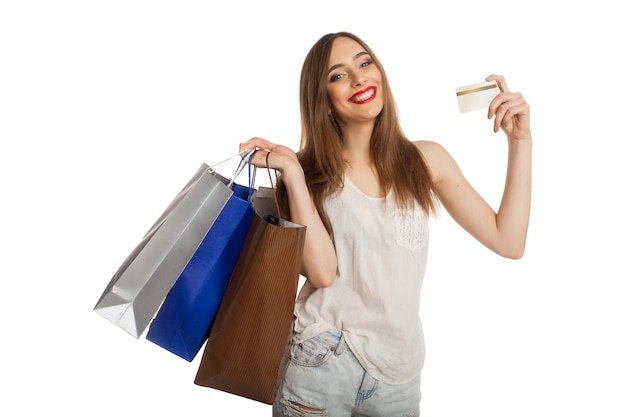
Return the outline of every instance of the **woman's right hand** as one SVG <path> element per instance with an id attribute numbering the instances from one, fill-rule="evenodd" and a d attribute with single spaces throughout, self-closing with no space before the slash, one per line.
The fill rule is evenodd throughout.
<path id="1" fill-rule="evenodd" d="M 248 151 L 257 150 L 250 160 L 251 165 L 261 168 L 269 168 L 274 169 L 282 173 L 292 170 L 302 173 L 301 168 L 296 153 L 286 146 L 275 144 L 263 138 L 255 137 L 239 145 L 239 150 L 242 155 Z"/>

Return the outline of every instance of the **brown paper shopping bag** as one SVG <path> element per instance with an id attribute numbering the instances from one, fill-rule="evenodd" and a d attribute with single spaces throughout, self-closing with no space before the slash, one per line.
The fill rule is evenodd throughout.
<path id="1" fill-rule="evenodd" d="M 218 312 L 203 354 L 194 383 L 269 404 L 273 403 L 279 381 L 282 377 L 287 360 L 287 348 L 292 329 L 292 324 L 306 227 L 281 219 L 275 201 L 274 188 L 259 187 L 254 193 L 252 203 L 256 212 L 250 230 Z"/>

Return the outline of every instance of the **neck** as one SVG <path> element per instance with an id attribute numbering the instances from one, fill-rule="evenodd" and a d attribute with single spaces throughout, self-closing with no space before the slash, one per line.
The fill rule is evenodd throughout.
<path id="1" fill-rule="evenodd" d="M 343 158 L 350 164 L 370 164 L 370 145 L 373 128 L 373 123 L 369 124 L 361 124 L 342 127 L 343 145 Z"/>

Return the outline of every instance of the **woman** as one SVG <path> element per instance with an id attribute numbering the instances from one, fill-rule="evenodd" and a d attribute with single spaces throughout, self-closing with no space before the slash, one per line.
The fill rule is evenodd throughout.
<path id="1" fill-rule="evenodd" d="M 250 163 L 260 167 L 268 166 L 280 172 L 278 194 L 288 219 L 307 226 L 302 271 L 306 281 L 297 299 L 290 361 L 273 408 L 275 416 L 419 416 L 420 374 L 424 359 L 423 335 L 419 319 L 419 299 L 426 263 L 428 244 L 428 218 L 442 204 L 456 222 L 485 246 L 501 256 L 517 259 L 524 253 L 530 209 L 532 140 L 530 131 L 529 108 L 522 94 L 510 92 L 503 77 L 494 74 L 485 80 L 496 80 L 500 91 L 488 108 L 488 117 L 494 120 L 494 131 L 506 133 L 509 146 L 508 167 L 501 205 L 496 213 L 468 183 L 453 159 L 441 145 L 430 141 L 409 142 L 400 128 L 393 98 L 382 65 L 365 43 L 353 34 L 343 32 L 323 36 L 312 48 L 304 62 L 301 77 L 302 142 L 299 153 L 261 138 L 254 138 L 240 145 L 240 150 L 258 149 Z"/>

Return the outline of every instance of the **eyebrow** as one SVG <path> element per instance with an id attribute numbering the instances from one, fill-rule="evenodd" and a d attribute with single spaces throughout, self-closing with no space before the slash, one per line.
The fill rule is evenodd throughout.
<path id="1" fill-rule="evenodd" d="M 346 65 L 343 63 L 338 63 L 340 64 L 336 64 L 329 68 L 329 69 L 327 73 L 329 74 L 336 69 L 342 67 Z M 362 51 L 353 56 L 353 60 L 355 60 L 364 55 L 369 55 L 369 53 L 365 51 Z"/>

